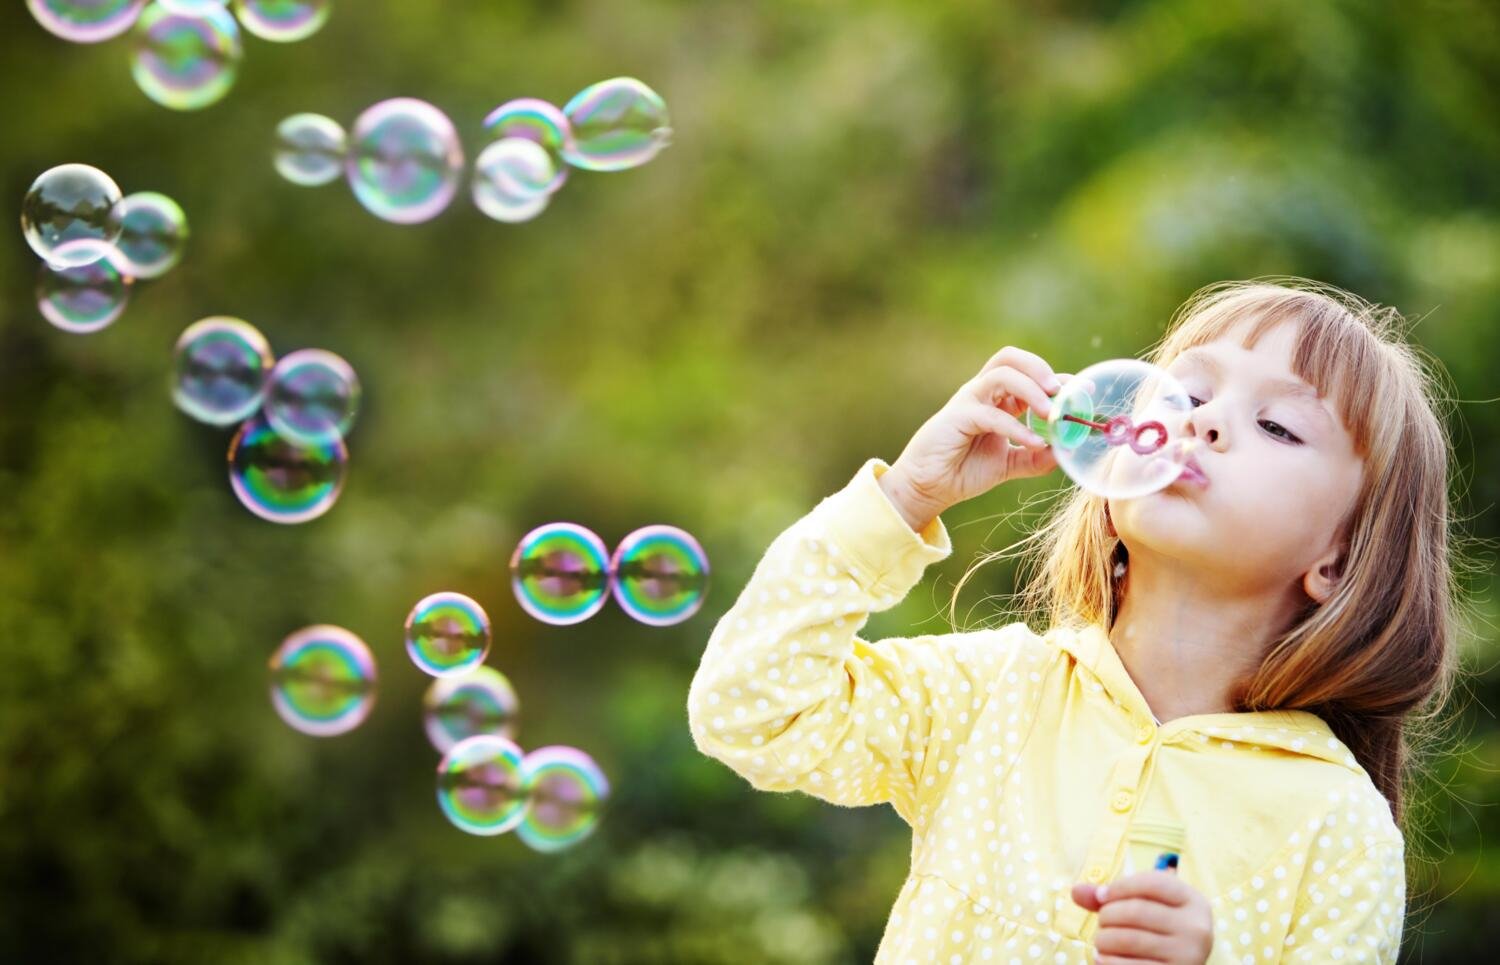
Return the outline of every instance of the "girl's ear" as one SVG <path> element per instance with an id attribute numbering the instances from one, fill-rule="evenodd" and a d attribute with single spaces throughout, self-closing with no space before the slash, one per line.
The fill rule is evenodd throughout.
<path id="1" fill-rule="evenodd" d="M 1343 547 L 1335 547 L 1319 560 L 1304 574 L 1303 587 L 1307 595 L 1316 603 L 1321 605 L 1327 601 L 1338 587 L 1343 572 Z"/>

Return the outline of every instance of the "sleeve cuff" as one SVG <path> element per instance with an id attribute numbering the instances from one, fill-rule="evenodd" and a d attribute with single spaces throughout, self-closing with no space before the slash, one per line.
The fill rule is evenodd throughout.
<path id="1" fill-rule="evenodd" d="M 949 535 L 940 518 L 935 518 L 919 533 L 912 530 L 880 487 L 878 479 L 891 467 L 882 460 L 873 458 L 866 462 L 843 489 L 826 500 L 823 509 L 829 538 L 847 554 L 857 577 L 873 592 L 903 594 L 917 583 L 926 567 L 949 556 L 952 550 Z"/>

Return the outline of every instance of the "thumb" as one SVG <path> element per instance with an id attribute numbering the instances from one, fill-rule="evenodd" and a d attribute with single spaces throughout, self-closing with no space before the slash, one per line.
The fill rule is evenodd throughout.
<path id="1" fill-rule="evenodd" d="M 1073 885 L 1071 891 L 1071 899 L 1078 905 L 1088 911 L 1094 912 L 1098 911 L 1102 904 L 1097 896 L 1097 889 L 1094 885 L 1080 882 Z"/>

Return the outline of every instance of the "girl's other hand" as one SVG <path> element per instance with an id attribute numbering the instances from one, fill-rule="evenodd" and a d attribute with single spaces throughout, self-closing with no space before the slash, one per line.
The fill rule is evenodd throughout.
<path id="1" fill-rule="evenodd" d="M 919 429 L 879 483 L 908 524 L 918 532 L 950 506 L 983 493 L 1006 480 L 1040 475 L 1057 466 L 1048 443 L 1025 426 L 1020 418 L 1028 407 L 1045 419 L 1050 407 L 1049 395 L 1057 392 L 1068 375 L 1058 376 L 1041 357 L 1013 346 L 999 350 L 974 378 L 965 383 L 949 401 Z"/>
<path id="2" fill-rule="evenodd" d="M 1098 929 L 1094 938 L 1097 965 L 1139 965 L 1146 962 L 1167 965 L 1204 965 L 1213 944 L 1212 914 L 1209 900 L 1170 871 L 1147 871 L 1119 878 L 1106 886 L 1079 883 L 1072 886 L 1072 900 L 1083 908 L 1098 912 Z"/>

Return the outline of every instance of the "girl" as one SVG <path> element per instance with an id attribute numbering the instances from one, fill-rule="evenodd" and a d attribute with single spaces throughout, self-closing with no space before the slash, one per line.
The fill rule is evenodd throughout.
<path id="1" fill-rule="evenodd" d="M 876 962 L 1394 962 L 1400 945 L 1405 897 L 1402 785 L 1407 766 L 1404 721 L 1443 701 L 1454 665 L 1446 485 L 1448 444 L 1432 403 L 1430 376 L 1394 329 L 1399 316 L 1331 288 L 1297 280 L 1228 283 L 1200 291 L 1178 313 L 1150 360 L 1180 378 L 1193 400 L 1181 430 L 1199 443 L 1195 469 L 1156 495 L 1113 501 L 1073 488 L 1049 523 L 1033 537 L 1041 576 L 1026 591 L 1052 623 L 1041 636 L 1020 621 L 989 630 L 868 642 L 857 635 L 870 613 L 893 606 L 951 546 L 940 513 L 1008 479 L 1039 475 L 1056 466 L 1050 449 L 1018 420 L 1027 407 L 1043 417 L 1063 380 L 1041 357 L 1005 347 L 915 434 L 894 465 L 870 459 L 849 483 L 775 540 L 733 608 L 717 623 L 688 696 L 690 728 L 697 746 L 764 790 L 801 790 L 839 805 L 891 804 L 913 829 L 912 864 L 881 943 Z M 1137 854 L 1180 850 L 1179 870 L 1143 870 Z"/>

